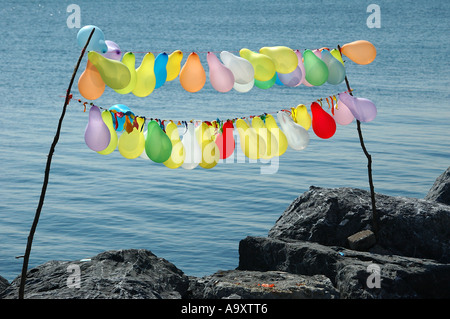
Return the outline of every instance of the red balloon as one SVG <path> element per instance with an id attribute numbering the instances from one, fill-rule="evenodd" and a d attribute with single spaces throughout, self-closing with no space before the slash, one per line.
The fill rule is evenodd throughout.
<path id="1" fill-rule="evenodd" d="M 233 129 L 234 129 L 233 125 L 231 121 L 228 121 L 223 124 L 222 131 L 218 136 L 215 141 L 220 151 L 220 159 L 225 159 L 229 157 L 233 152 L 235 148 L 235 142 L 233 134 Z"/>
<path id="2" fill-rule="evenodd" d="M 327 139 L 331 137 L 335 134 L 336 130 L 336 123 L 333 117 L 325 111 L 322 108 L 317 102 L 313 102 L 311 105 L 312 121 L 312 125 L 314 133 L 319 137 L 323 139 Z"/>

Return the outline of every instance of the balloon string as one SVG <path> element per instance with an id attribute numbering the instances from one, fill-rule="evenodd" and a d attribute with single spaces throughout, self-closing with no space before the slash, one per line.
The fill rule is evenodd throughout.
<path id="1" fill-rule="evenodd" d="M 212 50 L 204 51 L 199 51 L 193 50 L 189 51 L 175 50 L 176 51 L 172 50 L 165 51 L 161 50 L 158 50 L 154 51 L 126 51 L 135 54 L 145 54 L 150 52 L 156 54 L 172 52 L 179 51 L 183 53 L 184 54 L 189 54 L 193 53 L 202 54 L 212 53 L 219 54 L 224 51 L 230 52 L 231 53 L 235 53 L 239 54 L 241 52 L 238 50 L 234 50 L 230 51 L 226 50 L 218 51 L 210 51 Z M 317 50 L 321 50 L 325 49 L 329 51 L 331 49 L 324 47 L 323 48 L 317 49 L 312 49 L 312 51 Z M 303 50 L 301 49 L 296 49 L 299 51 Z M 308 49 L 303 49 L 305 50 L 307 50 Z M 258 50 L 254 51 L 257 52 Z M 295 51 L 297 51 L 296 50 L 292 50 Z"/>
<path id="2" fill-rule="evenodd" d="M 269 113 L 265 112 L 259 115 L 247 115 L 249 116 L 230 118 L 225 120 L 221 120 L 217 119 L 212 121 L 206 121 L 212 123 L 217 123 L 220 125 L 228 121 L 234 122 L 239 119 L 251 119 L 257 116 L 262 117 L 264 120 L 267 114 L 274 115 L 281 111 L 287 112 L 287 113 L 295 115 L 295 107 L 291 107 L 290 109 L 283 109 Z M 187 122 L 194 123 L 194 119 L 188 121 L 184 120 L 173 120 L 171 119 L 167 120 L 156 118 L 144 116 L 135 115 L 131 114 L 127 114 L 134 122 L 137 118 L 141 118 L 146 121 L 153 120 L 164 123 L 164 121 L 170 121 L 178 124 L 178 126 L 183 125 L 187 126 Z M 96 105 L 92 102 L 87 102 L 80 99 L 76 99 L 73 97 L 68 97 L 75 100 L 81 104 L 86 108 L 86 105 L 95 106 L 102 110 L 109 110 L 106 108 Z M 329 107 L 330 107 L 329 99 L 337 101 L 336 95 L 343 93 L 349 93 L 355 90 L 350 88 L 349 90 L 326 97 L 327 102 Z M 113 115 L 117 120 L 117 117 L 123 117 L 124 115 L 122 112 L 112 111 Z M 324 98 L 316 99 L 322 107 L 322 101 Z"/>

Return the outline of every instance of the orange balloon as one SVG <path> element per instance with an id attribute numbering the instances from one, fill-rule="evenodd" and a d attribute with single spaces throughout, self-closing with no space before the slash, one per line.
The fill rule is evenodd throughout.
<path id="1" fill-rule="evenodd" d="M 355 63 L 365 65 L 371 63 L 375 59 L 376 55 L 376 49 L 373 44 L 368 41 L 364 40 L 360 40 L 345 44 L 341 48 L 341 53 L 346 56 Z"/>
<path id="2" fill-rule="evenodd" d="M 85 98 L 89 100 L 94 100 L 100 97 L 103 93 L 105 89 L 105 84 L 101 77 L 100 73 L 92 63 L 88 59 L 86 68 L 84 72 L 80 76 L 78 83 L 78 88 L 81 95 Z"/>
<path id="3" fill-rule="evenodd" d="M 188 92 L 196 92 L 202 89 L 205 84 L 206 80 L 206 74 L 199 57 L 194 51 L 188 57 L 185 63 L 180 72 L 179 78 L 181 86 Z"/>

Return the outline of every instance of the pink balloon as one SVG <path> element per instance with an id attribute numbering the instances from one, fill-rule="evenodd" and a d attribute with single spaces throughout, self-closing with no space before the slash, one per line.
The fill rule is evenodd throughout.
<path id="1" fill-rule="evenodd" d="M 88 147 L 93 150 L 97 152 L 101 151 L 107 148 L 110 142 L 111 137 L 110 132 L 108 128 L 104 122 L 101 115 L 100 109 L 95 105 L 90 108 L 89 114 L 89 120 L 85 130 L 85 142 Z"/>
<path id="2" fill-rule="evenodd" d="M 320 58 L 322 57 L 321 51 L 318 49 L 314 49 L 316 50 L 312 50 L 315 55 Z"/>
<path id="3" fill-rule="evenodd" d="M 298 86 L 301 84 L 305 84 L 303 85 L 310 87 L 314 86 L 310 84 L 306 81 L 305 76 L 305 69 L 304 67 L 302 54 L 299 50 L 295 50 L 295 52 L 298 58 L 298 66 L 300 69 L 302 73 L 302 78 L 299 84 L 295 85 Z"/>
<path id="4" fill-rule="evenodd" d="M 233 88 L 234 84 L 234 76 L 231 70 L 226 67 L 226 66 L 222 64 L 215 54 L 211 52 L 207 52 L 207 61 L 209 68 L 209 75 L 210 81 L 214 89 L 220 92 L 228 92 Z"/>
<path id="5" fill-rule="evenodd" d="M 373 120 L 377 116 L 377 111 L 376 107 L 373 102 L 367 99 L 363 98 L 357 98 L 345 92 L 339 94 L 339 98 L 348 108 L 356 119 L 362 122 L 368 122 Z"/>
<path id="6" fill-rule="evenodd" d="M 345 104 L 340 100 L 338 100 L 337 104 L 335 107 L 333 116 L 336 122 L 337 123 L 341 125 L 347 125 L 351 123 L 354 119 L 354 118 L 353 114 Z"/>

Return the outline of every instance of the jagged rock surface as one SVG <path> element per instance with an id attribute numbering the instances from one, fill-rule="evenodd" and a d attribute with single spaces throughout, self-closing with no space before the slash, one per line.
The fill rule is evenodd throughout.
<path id="1" fill-rule="evenodd" d="M 427 200 L 439 202 L 450 206 L 450 167 L 445 171 L 438 177 L 429 191 L 425 198 Z"/>
<path id="2" fill-rule="evenodd" d="M 159 258 L 149 251 L 141 249 L 130 249 L 128 250 L 108 251 L 101 253 L 87 261 L 73 261 L 69 262 L 51 261 L 32 269 L 28 271 L 24 298 L 29 299 L 166 299 L 179 298 L 186 293 L 189 286 L 189 278 L 179 269 L 163 258 Z M 20 282 L 20 275 L 11 284 L 0 296 L 6 299 L 18 297 L 18 289 Z M 71 281 L 75 273 L 67 267 L 79 266 L 79 288 L 75 288 L 75 281 Z"/>
<path id="3" fill-rule="evenodd" d="M 293 239 L 314 242 L 329 246 L 340 246 L 348 248 L 348 237 L 365 229 L 372 229 L 371 201 L 370 193 L 364 190 L 351 188 L 323 188 L 311 186 L 309 190 L 293 201 L 269 232 L 269 237 L 280 239 Z M 375 194 L 379 230 L 377 238 L 377 245 L 373 251 L 406 256 L 431 259 L 446 263 L 450 262 L 450 206 L 432 201 L 421 199 L 389 196 L 381 194 Z"/>
<path id="4" fill-rule="evenodd" d="M 322 275 L 329 279 L 339 292 L 341 298 L 359 298 L 363 299 L 384 298 L 388 299 L 397 298 L 450 298 L 450 264 L 444 264 L 431 260 L 391 255 L 382 255 L 365 252 L 360 252 L 335 246 L 326 246 L 316 243 L 297 240 L 284 240 L 261 237 L 248 237 L 240 242 L 239 250 L 240 254 L 238 270 L 259 271 L 281 271 L 309 276 Z M 375 277 L 370 278 L 372 267 L 379 267 L 379 286 L 376 285 Z"/>

